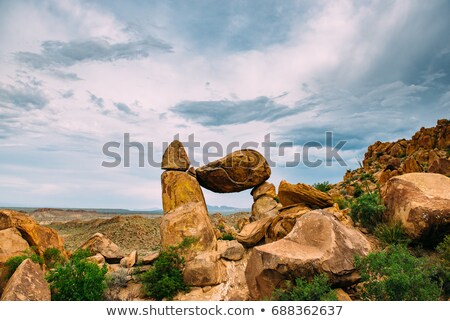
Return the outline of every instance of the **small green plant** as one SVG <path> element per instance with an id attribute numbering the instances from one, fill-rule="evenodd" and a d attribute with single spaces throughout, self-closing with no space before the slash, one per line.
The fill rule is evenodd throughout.
<path id="1" fill-rule="evenodd" d="M 375 182 L 375 176 L 374 178 L 373 174 L 369 173 L 363 173 L 360 175 L 360 179 L 364 181 L 368 181 Z"/>
<path id="2" fill-rule="evenodd" d="M 223 240 L 228 240 L 230 241 L 235 239 L 236 238 L 232 235 L 234 234 L 228 233 L 222 233 L 222 236 L 218 239 Z"/>
<path id="3" fill-rule="evenodd" d="M 63 265 L 59 265 L 53 270 L 49 271 L 46 278 L 49 283 L 52 294 L 52 300 L 61 301 L 98 301 L 103 299 L 104 292 L 106 288 L 106 277 L 107 269 L 106 264 L 101 268 L 96 264 L 85 259 L 92 254 L 87 250 L 78 250 L 72 256 L 70 260 Z"/>
<path id="4" fill-rule="evenodd" d="M 184 282 L 182 272 L 185 265 L 185 259 L 180 253 L 184 250 L 188 249 L 196 240 L 193 238 L 186 238 L 177 246 L 171 246 L 161 252 L 159 257 L 154 263 L 152 269 L 142 274 L 141 279 L 145 292 L 148 296 L 157 300 L 161 300 L 165 298 L 171 300 L 178 292 L 182 291 L 184 292 L 189 290 L 189 288 Z"/>
<path id="5" fill-rule="evenodd" d="M 404 245 L 395 245 L 377 253 L 371 253 L 367 256 L 363 258 L 357 256 L 355 259 L 355 266 L 360 272 L 363 283 L 359 290 L 360 299 L 374 301 L 413 301 L 418 300 L 422 301 L 439 299 L 441 292 L 439 285 L 433 278 L 433 272 L 427 268 L 427 261 L 422 258 L 417 258 L 411 254 Z"/>
<path id="6" fill-rule="evenodd" d="M 377 159 L 378 158 L 382 156 L 383 154 L 383 152 L 382 151 L 378 151 L 376 154 Z"/>
<path id="7" fill-rule="evenodd" d="M 348 200 L 342 197 L 340 197 L 334 200 L 334 202 L 338 204 L 339 208 L 339 209 L 343 210 L 344 209 L 349 208 L 350 204 Z"/>
<path id="8" fill-rule="evenodd" d="M 382 222 L 383 218 L 383 214 L 385 209 L 378 191 L 375 192 L 367 193 L 362 195 L 354 200 L 350 206 L 351 210 L 350 215 L 355 222 L 359 222 L 362 226 L 366 228 L 372 232 L 378 224 Z"/>
<path id="9" fill-rule="evenodd" d="M 356 199 L 357 198 L 364 194 L 364 192 L 360 184 L 359 183 L 355 183 L 353 186 L 355 187 L 355 190 L 353 195 Z"/>
<path id="10" fill-rule="evenodd" d="M 380 224 L 376 227 L 374 231 L 374 235 L 379 239 L 382 244 L 386 246 L 392 244 L 402 244 L 406 245 L 410 243 L 411 240 L 409 239 L 407 234 L 403 226 L 400 222 L 394 222 L 390 223 L 384 223 Z"/>
<path id="11" fill-rule="evenodd" d="M 43 257 L 45 264 L 48 268 L 53 268 L 57 266 L 59 264 L 63 264 L 65 261 L 64 257 L 61 254 L 60 250 L 56 248 L 47 248 L 44 252 Z"/>
<path id="12" fill-rule="evenodd" d="M 280 203 L 280 201 L 278 196 L 277 194 L 274 198 L 274 200 L 278 203 Z"/>
<path id="13" fill-rule="evenodd" d="M 436 249 L 438 253 L 442 258 L 443 259 L 450 264 L 450 235 L 446 235 L 442 242 L 437 245 Z"/>
<path id="14" fill-rule="evenodd" d="M 323 192 L 326 193 L 332 188 L 331 183 L 330 185 L 329 181 L 326 181 L 322 182 L 314 183 L 313 186 L 315 188 L 318 190 Z"/>
<path id="15" fill-rule="evenodd" d="M 21 263 L 28 258 L 29 258 L 34 262 L 39 264 L 43 264 L 43 259 L 38 254 L 34 252 L 36 250 L 35 247 L 31 247 L 31 248 L 22 252 L 24 254 L 17 256 L 15 256 L 10 258 L 5 262 L 5 266 L 7 270 L 6 273 L 5 278 L 8 279 L 12 276 Z"/>
<path id="16" fill-rule="evenodd" d="M 106 280 L 109 288 L 125 288 L 127 285 L 127 278 L 128 274 L 126 269 L 125 268 L 121 268 L 116 271 L 113 272 L 108 275 Z"/>
<path id="17" fill-rule="evenodd" d="M 280 288 L 275 290 L 273 295 L 273 299 L 279 301 L 337 301 L 336 291 L 332 290 L 330 285 L 328 281 L 328 277 L 324 274 L 320 275 L 317 275 L 310 281 L 300 278 L 296 279 L 294 284 L 290 281 L 286 281 L 284 288 Z"/>

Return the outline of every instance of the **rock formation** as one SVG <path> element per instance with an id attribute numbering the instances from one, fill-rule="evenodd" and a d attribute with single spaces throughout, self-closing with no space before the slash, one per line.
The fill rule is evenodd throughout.
<path id="1" fill-rule="evenodd" d="M 214 192 L 223 193 L 237 192 L 252 188 L 264 182 L 270 177 L 271 171 L 266 159 L 258 152 L 254 150 L 238 150 L 220 159 L 196 169 L 197 178 L 201 186 Z"/>
<path id="2" fill-rule="evenodd" d="M 165 170 L 176 170 L 185 171 L 189 169 L 190 163 L 189 159 L 185 151 L 183 144 L 179 140 L 174 140 L 166 149 L 163 155 L 162 161 L 161 168 Z"/>
<path id="3" fill-rule="evenodd" d="M 386 207 L 386 215 L 388 220 L 400 221 L 403 225 L 410 238 L 434 245 L 441 241 L 443 237 L 450 232 L 450 178 L 440 174 L 426 173 L 411 173 L 392 178 L 387 182 L 385 192 L 383 196 Z"/>
<path id="4" fill-rule="evenodd" d="M 318 209 L 328 207 L 333 205 L 331 198 L 328 194 L 320 191 L 309 185 L 301 183 L 297 184 L 290 184 L 284 180 L 280 182 L 278 192 L 278 196 L 280 201 L 283 206 L 287 206 L 299 204 L 309 207 L 313 209 Z"/>
<path id="5" fill-rule="evenodd" d="M 96 233 L 79 248 L 83 249 L 87 249 L 94 255 L 99 253 L 105 258 L 106 262 L 111 263 L 119 263 L 124 256 L 124 255 L 120 248 L 114 243 L 104 235 L 100 233 Z"/>

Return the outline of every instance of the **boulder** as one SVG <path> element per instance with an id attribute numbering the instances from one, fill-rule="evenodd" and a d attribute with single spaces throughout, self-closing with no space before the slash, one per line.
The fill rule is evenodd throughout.
<path id="1" fill-rule="evenodd" d="M 351 297 L 342 289 L 340 288 L 338 289 L 336 289 L 336 294 L 338 302 L 339 301 L 352 301 Z"/>
<path id="2" fill-rule="evenodd" d="M 160 251 L 152 251 L 147 254 L 141 259 L 142 263 L 146 265 L 151 264 L 159 257 L 160 253 Z"/>
<path id="3" fill-rule="evenodd" d="M 402 223 L 408 235 L 411 239 L 421 241 L 430 245 L 434 245 L 440 241 L 444 235 L 450 233 L 450 178 L 440 174 L 428 173 L 410 173 L 403 175 L 394 177 L 387 182 L 385 191 L 383 197 L 386 208 L 385 214 L 388 221 L 398 221 Z"/>
<path id="4" fill-rule="evenodd" d="M 238 234 L 236 238 L 238 242 L 242 243 L 245 246 L 249 247 L 254 245 L 260 242 L 264 237 L 266 233 L 267 229 L 271 223 L 274 217 L 266 217 L 259 220 L 250 223 L 244 226 Z"/>
<path id="5" fill-rule="evenodd" d="M 8 281 L 1 297 L 1 301 L 51 301 L 51 296 L 49 286 L 45 279 L 44 274 L 39 264 L 33 262 L 29 259 L 27 259 L 22 262 Z"/>
<path id="6" fill-rule="evenodd" d="M 302 204 L 308 207 L 315 209 L 328 207 L 333 206 L 333 203 L 330 196 L 326 193 L 322 192 L 311 186 L 306 184 L 301 183 L 297 184 L 290 184 L 284 180 L 280 182 L 278 192 L 278 196 L 280 201 L 283 206 L 286 206 L 298 204 Z"/>
<path id="7" fill-rule="evenodd" d="M 346 286 L 352 284 L 358 280 L 357 274 L 354 268 L 354 259 L 355 255 L 363 256 L 369 253 L 371 246 L 365 236 L 355 229 L 347 227 L 340 222 L 332 215 L 320 210 L 315 210 L 307 213 L 298 218 L 293 230 L 285 237 L 275 242 L 255 247 L 249 259 L 246 270 L 246 277 L 251 297 L 255 299 L 270 298 L 274 289 L 287 279 L 294 279 L 298 277 L 311 278 L 315 275 L 323 273 L 327 274 L 331 283 L 336 286 Z"/>
<path id="8" fill-rule="evenodd" d="M 100 266 L 103 266 L 105 263 L 105 259 L 102 254 L 98 253 L 94 255 L 87 258 L 86 260 L 90 262 L 94 263 Z"/>
<path id="9" fill-rule="evenodd" d="M 35 246 L 39 254 L 43 255 L 46 249 L 51 248 L 55 248 L 59 250 L 62 256 L 67 258 L 67 254 L 64 247 L 64 241 L 58 234 L 56 231 L 48 227 L 39 225 L 33 218 L 23 213 L 10 210 L 0 210 L 0 230 L 3 230 L 11 228 L 16 228 L 20 233 L 23 239 L 31 246 Z"/>
<path id="10" fill-rule="evenodd" d="M 99 253 L 105 258 L 106 262 L 113 264 L 115 263 L 119 263 L 124 256 L 123 252 L 121 250 L 118 246 L 105 236 L 100 233 L 96 233 L 79 248 L 83 249 L 87 249 L 94 255 Z"/>
<path id="11" fill-rule="evenodd" d="M 258 220 L 262 218 L 269 217 L 274 217 L 278 215 L 278 204 L 272 197 L 263 195 L 259 198 L 253 203 L 251 211 L 251 218 L 254 220 Z"/>
<path id="12" fill-rule="evenodd" d="M 274 218 L 267 230 L 266 235 L 266 243 L 273 242 L 283 238 L 290 233 L 295 225 L 297 218 L 312 210 L 304 205 L 297 205 L 284 208 L 281 210 L 279 215 Z"/>
<path id="13" fill-rule="evenodd" d="M 268 196 L 272 198 L 273 199 L 277 196 L 276 194 L 276 190 L 274 184 L 267 182 L 262 183 L 262 184 L 257 186 L 252 189 L 251 194 L 253 196 L 253 200 L 256 201 L 259 197 L 264 196 Z"/>
<path id="14" fill-rule="evenodd" d="M 254 150 L 243 149 L 232 153 L 218 160 L 196 169 L 197 178 L 201 186 L 214 192 L 223 193 L 237 192 L 252 188 L 264 182 L 270 177 L 271 171 L 266 159 L 258 152 Z"/>
<path id="15" fill-rule="evenodd" d="M 187 285 L 194 286 L 201 286 L 216 285 L 223 282 L 226 276 L 225 266 L 219 259 L 219 254 L 213 251 L 213 252 L 206 251 L 202 252 L 187 262 L 183 272 L 183 279 Z"/>
<path id="16" fill-rule="evenodd" d="M 436 158 L 431 164 L 428 169 L 428 172 L 433 173 L 444 174 L 442 175 L 450 176 L 450 159 L 442 158 Z"/>
<path id="17" fill-rule="evenodd" d="M 206 207 L 204 202 L 191 202 L 182 205 L 169 212 L 162 217 L 160 228 L 161 240 L 162 247 L 175 246 L 182 242 L 185 237 L 194 237 L 197 241 L 191 248 L 196 251 L 216 250 L 217 242 L 213 227 L 210 221 Z"/>
<path id="18" fill-rule="evenodd" d="M 406 158 L 403 164 L 403 166 L 402 168 L 404 173 L 423 172 L 423 170 L 421 166 L 414 157 L 411 156 Z"/>
<path id="19" fill-rule="evenodd" d="M 163 155 L 162 161 L 161 168 L 165 170 L 177 170 L 184 171 L 189 170 L 190 162 L 183 145 L 180 141 L 174 140 L 166 149 Z"/>
<path id="20" fill-rule="evenodd" d="M 185 172 L 177 171 L 164 171 L 161 177 L 162 191 L 162 202 L 164 213 L 167 213 L 185 204 L 193 202 L 205 202 L 203 194 L 199 184 L 194 177 Z"/>
<path id="21" fill-rule="evenodd" d="M 228 240 L 222 240 L 218 241 L 218 254 L 219 252 L 221 258 L 223 258 L 227 260 L 236 261 L 241 260 L 245 252 L 245 248 L 236 240 L 226 241 Z"/>
<path id="22" fill-rule="evenodd" d="M 138 259 L 137 251 L 136 250 L 132 252 L 127 256 L 121 259 L 120 262 L 121 267 L 127 268 L 131 268 L 132 267 L 137 263 Z"/>
<path id="23" fill-rule="evenodd" d="M 28 244 L 22 237 L 19 231 L 15 228 L 7 228 L 9 229 L 0 230 L 0 265 L 5 262 L 10 258 L 14 256 L 20 255 L 29 248 Z"/>

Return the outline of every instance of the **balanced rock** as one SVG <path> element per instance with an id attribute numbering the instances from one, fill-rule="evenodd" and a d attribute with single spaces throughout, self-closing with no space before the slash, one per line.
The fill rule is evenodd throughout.
<path id="1" fill-rule="evenodd" d="M 196 169 L 197 178 L 201 186 L 214 192 L 225 193 L 237 192 L 252 188 L 264 182 L 270 177 L 271 171 L 266 159 L 258 152 L 254 150 L 243 149 L 232 153 L 220 159 Z"/>
<path id="2" fill-rule="evenodd" d="M 242 243 L 245 246 L 249 247 L 255 245 L 261 241 L 264 237 L 269 226 L 274 218 L 272 217 L 266 217 L 259 220 L 246 224 L 238 234 L 236 238 L 238 242 Z"/>
<path id="3" fill-rule="evenodd" d="M 23 251 L 27 250 L 29 247 L 28 243 L 23 239 L 19 231 L 15 228 L 7 228 L 9 229 L 0 230 L 0 265 L 5 262 L 11 257 L 21 255 Z"/>
<path id="4" fill-rule="evenodd" d="M 242 244 L 235 240 L 227 241 L 229 240 L 221 240 L 219 241 L 218 242 L 218 251 L 220 255 L 220 257 L 225 259 L 227 260 L 236 261 L 241 260 L 245 253 L 245 250 Z"/>
<path id="5" fill-rule="evenodd" d="M 19 231 L 23 239 L 25 239 L 30 246 L 36 247 L 38 254 L 43 255 L 46 249 L 51 248 L 55 248 L 59 250 L 62 256 L 67 257 L 62 237 L 60 237 L 56 231 L 48 227 L 39 225 L 33 218 L 23 213 L 11 210 L 0 210 L 0 230 L 15 228 Z"/>
<path id="6" fill-rule="evenodd" d="M 267 182 L 265 182 L 260 185 L 257 186 L 252 189 L 251 194 L 253 196 L 253 200 L 255 201 L 262 196 L 268 196 L 272 198 L 273 199 L 277 196 L 276 194 L 276 190 L 274 184 Z"/>
<path id="7" fill-rule="evenodd" d="M 27 259 L 22 262 L 8 281 L 1 297 L 1 301 L 50 301 L 51 297 L 49 286 L 45 279 L 44 274 L 39 264 L 33 262 L 29 259 Z"/>
<path id="8" fill-rule="evenodd" d="M 260 197 L 253 203 L 251 211 L 251 216 L 253 220 L 258 220 L 262 218 L 269 217 L 274 217 L 278 215 L 278 204 L 272 197 L 263 195 L 265 196 Z"/>
<path id="9" fill-rule="evenodd" d="M 187 262 L 183 272 L 183 278 L 186 283 L 191 286 L 205 286 L 216 285 L 223 282 L 226 276 L 226 272 L 224 264 L 220 261 L 218 253 L 214 251 L 212 252 L 204 251 L 206 252 L 202 252 L 192 259 Z"/>
<path id="10" fill-rule="evenodd" d="M 205 203 L 203 194 L 200 186 L 197 180 L 192 176 L 185 172 L 177 171 L 164 171 L 161 177 L 162 193 L 162 201 L 164 213 L 167 213 L 185 204 L 193 202 L 198 202 Z"/>
<path id="11" fill-rule="evenodd" d="M 205 202 L 190 202 L 177 207 L 164 215 L 162 219 L 160 227 L 161 239 L 161 243 L 163 247 L 171 246 L 175 246 L 179 244 L 187 237 L 194 237 L 196 241 L 192 248 L 195 251 L 216 250 L 217 242 L 213 227 L 210 221 L 206 207 Z"/>
<path id="12" fill-rule="evenodd" d="M 278 192 L 278 196 L 280 201 L 283 206 L 286 206 L 298 204 L 302 204 L 311 208 L 315 209 L 328 207 L 333 206 L 332 198 L 326 193 L 322 192 L 311 186 L 306 184 L 301 183 L 297 184 L 290 184 L 284 180 L 280 182 Z"/>
<path id="13" fill-rule="evenodd" d="M 311 209 L 303 205 L 294 205 L 296 206 L 291 206 L 281 209 L 280 213 L 274 219 L 271 223 L 267 230 L 266 235 L 266 243 L 273 242 L 283 238 L 290 233 L 295 225 L 297 218 L 311 211 Z"/>
<path id="14" fill-rule="evenodd" d="M 450 233 L 450 178 L 440 174 L 426 173 L 410 173 L 404 175 L 393 177 L 387 182 L 385 192 L 383 196 L 386 207 L 386 213 L 387 219 L 401 222 L 405 228 L 409 237 L 414 240 L 420 240 L 433 246 L 440 241 L 444 235 Z"/>
<path id="15" fill-rule="evenodd" d="M 293 230 L 285 237 L 275 242 L 255 247 L 249 259 L 246 270 L 246 277 L 251 297 L 255 299 L 270 298 L 274 289 L 287 279 L 293 279 L 300 276 L 310 278 L 317 274 L 326 273 L 331 283 L 335 285 L 348 285 L 358 281 L 354 266 L 354 255 L 367 255 L 371 248 L 369 241 L 357 230 L 343 225 L 332 215 L 328 214 L 321 210 L 315 210 L 307 213 L 298 218 Z"/>
<path id="16" fill-rule="evenodd" d="M 174 140 L 166 149 L 163 155 L 162 161 L 161 168 L 165 170 L 177 170 L 184 171 L 189 170 L 190 162 L 183 145 L 180 141 Z"/>
<path id="17" fill-rule="evenodd" d="M 106 262 L 111 263 L 119 263 L 124 256 L 123 252 L 122 252 L 118 246 L 105 236 L 100 233 L 96 233 L 79 248 L 83 249 L 87 249 L 94 255 L 99 253 L 105 258 Z"/>

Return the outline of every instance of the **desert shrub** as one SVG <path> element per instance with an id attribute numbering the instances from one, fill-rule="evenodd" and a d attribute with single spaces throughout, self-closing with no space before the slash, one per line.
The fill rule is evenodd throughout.
<path id="1" fill-rule="evenodd" d="M 31 248 L 22 252 L 24 254 L 17 256 L 15 256 L 10 258 L 5 262 L 5 266 L 7 270 L 5 276 L 6 279 L 9 279 L 14 273 L 18 267 L 22 262 L 28 258 L 29 258 L 34 262 L 39 264 L 43 264 L 43 259 L 38 254 L 34 252 L 36 248 L 32 247 Z"/>
<path id="2" fill-rule="evenodd" d="M 362 195 L 354 200 L 350 206 L 351 210 L 350 215 L 353 220 L 360 223 L 364 227 L 372 231 L 374 230 L 377 224 L 381 223 L 383 219 L 383 215 L 385 208 L 382 203 L 381 198 L 379 192 L 370 192 Z"/>
<path id="3" fill-rule="evenodd" d="M 236 238 L 230 233 L 222 233 L 222 237 L 221 237 L 218 239 L 225 240 L 233 240 Z"/>
<path id="4" fill-rule="evenodd" d="M 87 250 L 77 250 L 72 256 L 64 265 L 59 265 L 53 270 L 49 271 L 46 277 L 52 291 L 52 300 L 61 301 L 98 301 L 103 299 L 103 295 L 106 288 L 106 277 L 107 269 L 105 265 L 101 268 L 96 264 L 85 259 L 92 254 Z"/>
<path id="5" fill-rule="evenodd" d="M 359 292 L 360 299 L 374 301 L 415 301 L 438 300 L 442 290 L 433 278 L 433 272 L 427 268 L 427 260 L 423 258 L 417 258 L 411 254 L 405 246 L 401 245 L 396 245 L 387 248 L 383 251 L 375 253 L 371 253 L 367 256 L 363 258 L 355 257 L 355 266 L 359 270 L 363 282 Z"/>
<path id="6" fill-rule="evenodd" d="M 297 278 L 294 285 L 291 281 L 286 281 L 284 288 L 277 289 L 274 291 L 273 298 L 274 300 L 285 301 L 333 301 L 337 300 L 336 292 L 332 290 L 330 285 L 328 281 L 328 277 L 324 274 L 315 276 L 310 282 L 301 278 Z"/>
<path id="7" fill-rule="evenodd" d="M 344 198 L 340 197 L 334 200 L 338 205 L 340 210 L 345 209 L 350 207 L 350 204 L 348 200 Z"/>
<path id="8" fill-rule="evenodd" d="M 450 235 L 447 235 L 444 239 L 436 248 L 438 253 L 438 257 L 431 259 L 430 269 L 433 271 L 435 280 L 438 283 L 442 290 L 445 300 L 448 300 L 450 296 Z"/>
<path id="9" fill-rule="evenodd" d="M 403 226 L 400 222 L 393 222 L 391 223 L 386 223 L 380 224 L 376 227 L 374 231 L 374 235 L 379 239 L 382 244 L 386 246 L 392 244 L 408 244 L 411 240 L 409 239 Z"/>
<path id="10" fill-rule="evenodd" d="M 437 245 L 436 249 L 439 254 L 442 258 L 444 260 L 450 264 L 450 235 L 446 235 L 442 242 Z"/>
<path id="11" fill-rule="evenodd" d="M 364 192 L 360 184 L 359 183 L 355 183 L 353 186 L 355 187 L 355 191 L 353 195 L 356 199 L 357 198 L 364 194 Z"/>
<path id="12" fill-rule="evenodd" d="M 332 187 L 329 182 L 330 181 L 325 181 L 323 182 L 314 183 L 313 186 L 313 187 L 322 192 L 327 193 Z"/>
<path id="13" fill-rule="evenodd" d="M 126 269 L 125 268 L 121 268 L 118 270 L 113 272 L 108 275 L 106 280 L 109 288 L 125 288 L 127 285 L 127 278 L 128 274 Z"/>
<path id="14" fill-rule="evenodd" d="M 49 268 L 53 268 L 59 264 L 63 264 L 65 261 L 64 257 L 61 254 L 60 250 L 56 248 L 47 248 L 44 253 L 43 256 L 44 261 L 45 265 Z"/>
<path id="15" fill-rule="evenodd" d="M 157 300 L 161 300 L 165 298 L 171 300 L 179 291 L 188 291 L 189 287 L 184 282 L 182 274 L 185 264 L 185 259 L 180 253 L 190 247 L 196 240 L 192 238 L 186 238 L 177 246 L 171 246 L 160 252 L 160 255 L 154 263 L 152 268 L 146 272 L 140 277 L 145 291 L 148 296 Z"/>
<path id="16" fill-rule="evenodd" d="M 360 175 L 360 179 L 364 181 L 369 181 L 374 182 L 376 181 L 374 176 L 372 175 L 374 174 L 368 173 L 363 173 Z"/>

